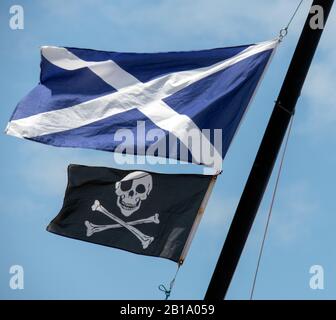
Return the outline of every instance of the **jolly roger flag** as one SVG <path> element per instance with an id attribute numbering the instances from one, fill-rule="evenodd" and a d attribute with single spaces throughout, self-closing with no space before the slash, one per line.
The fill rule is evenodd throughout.
<path id="1" fill-rule="evenodd" d="M 62 209 L 47 227 L 48 231 L 64 236 L 103 245 L 117 248 L 144 255 L 162 257 L 178 262 L 182 262 L 185 256 L 214 182 L 214 177 L 205 175 L 185 174 L 163 174 L 141 171 L 126 171 L 103 167 L 91 167 L 79 165 L 68 165 L 68 182 Z"/>

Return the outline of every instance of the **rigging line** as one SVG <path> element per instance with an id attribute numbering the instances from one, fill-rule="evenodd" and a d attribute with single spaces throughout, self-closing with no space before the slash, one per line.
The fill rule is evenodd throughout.
<path id="1" fill-rule="evenodd" d="M 290 19 L 286 27 L 284 28 L 287 29 L 288 29 L 293 20 L 302 4 L 304 0 L 301 0 L 297 7 L 296 8 L 296 9 Z"/>
<path id="2" fill-rule="evenodd" d="M 263 251 L 266 238 L 269 227 L 270 220 L 272 213 L 276 195 L 282 170 L 283 165 L 287 148 L 293 122 L 293 114 L 292 116 L 288 131 L 284 148 L 281 158 L 280 164 L 272 196 L 271 202 L 269 210 L 266 224 L 260 249 L 256 269 L 254 276 L 252 287 L 250 295 L 250 300 L 252 300 L 254 294 L 256 283 L 257 278 L 259 270 L 261 258 L 262 258 Z"/>
<path id="3" fill-rule="evenodd" d="M 286 26 L 281 29 L 280 28 L 279 37 L 279 38 L 280 43 L 287 34 L 288 33 L 288 29 L 293 20 L 302 4 L 304 0 L 301 0 L 297 6 L 294 12 L 290 18 L 289 21 Z"/>

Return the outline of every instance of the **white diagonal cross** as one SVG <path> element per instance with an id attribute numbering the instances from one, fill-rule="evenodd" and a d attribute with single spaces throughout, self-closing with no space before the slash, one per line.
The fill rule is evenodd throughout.
<path id="1" fill-rule="evenodd" d="M 42 55 L 54 65 L 67 70 L 74 70 L 87 67 L 99 77 L 117 90 L 116 92 L 66 108 L 42 113 L 16 120 L 12 120 L 7 126 L 6 133 L 23 138 L 30 138 L 77 128 L 132 109 L 137 109 L 159 127 L 174 134 L 188 148 L 188 132 L 193 129 L 199 132 L 203 146 L 207 150 L 214 150 L 215 167 L 220 168 L 222 160 L 221 156 L 216 149 L 212 147 L 209 141 L 202 133 L 192 119 L 185 115 L 178 113 L 163 101 L 163 99 L 204 78 L 223 70 L 236 63 L 258 53 L 275 48 L 278 43 L 278 39 L 253 45 L 229 59 L 219 62 L 210 66 L 192 70 L 176 72 L 165 75 L 147 82 L 143 83 L 124 70 L 111 60 L 100 62 L 90 62 L 82 60 L 65 48 L 55 47 L 42 47 Z M 206 162 L 210 159 L 203 159 L 211 155 L 201 154 L 201 150 L 196 150 L 194 147 L 190 150 L 196 163 Z"/>

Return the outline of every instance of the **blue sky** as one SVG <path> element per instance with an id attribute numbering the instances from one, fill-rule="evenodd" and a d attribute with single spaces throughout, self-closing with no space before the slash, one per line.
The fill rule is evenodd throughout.
<path id="1" fill-rule="evenodd" d="M 202 0 L 130 1 L 79 0 L 10 1 L 4 0 L 0 2 L 1 74 L 0 81 L 1 93 L 0 126 L 3 130 L 17 102 L 37 84 L 39 75 L 39 46 L 44 45 L 56 45 L 118 51 L 138 51 L 143 52 L 185 50 L 193 50 L 258 42 L 274 38 L 287 22 L 298 1 L 288 0 L 267 0 L 243 1 Z M 71 163 L 112 166 L 118 167 L 110 153 L 88 150 L 57 148 L 19 139 L 1 134 L 1 151 L 0 220 L 2 228 L 0 235 L 0 299 L 162 299 L 163 295 L 156 287 L 161 283 L 168 284 L 177 267 L 173 262 L 158 258 L 144 257 L 114 249 L 55 236 L 45 231 L 47 225 L 60 209 L 66 184 L 66 166 Z M 335 13 L 332 13 L 297 107 L 292 134 L 266 243 L 255 291 L 255 299 L 331 299 L 336 297 L 336 252 L 332 249 L 335 241 L 335 174 L 336 152 L 335 147 L 336 119 L 335 98 L 336 65 L 334 59 L 336 52 L 334 37 L 336 30 Z M 208 284 L 263 133 L 271 112 L 311 1 L 305 1 L 286 38 L 279 48 L 254 101 L 224 161 L 224 170 L 218 181 L 187 258 L 179 273 L 172 295 L 172 299 L 202 299 Z M 248 299 L 274 181 L 273 176 L 252 230 L 228 295 L 228 299 Z M 11 290 L 8 285 L 10 265 L 21 264 L 25 271 L 25 290 Z M 14 4 L 21 4 L 25 11 L 25 29 L 14 31 L 9 28 L 9 7 Z M 325 290 L 313 290 L 309 288 L 309 267 L 316 264 L 322 265 L 325 273 Z M 165 172 L 199 172 L 200 168 L 193 166 L 160 166 L 155 169 Z M 150 166 L 137 166 L 151 170 Z"/>

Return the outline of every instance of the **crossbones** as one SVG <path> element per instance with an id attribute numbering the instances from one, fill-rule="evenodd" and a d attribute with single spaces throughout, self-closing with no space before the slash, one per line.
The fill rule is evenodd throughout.
<path id="1" fill-rule="evenodd" d="M 144 234 L 140 230 L 136 229 L 133 225 L 149 223 L 153 223 L 158 224 L 159 222 L 159 215 L 158 213 L 148 218 L 127 222 L 124 221 L 107 210 L 102 206 L 98 200 L 95 200 L 93 205 L 91 206 L 92 211 L 98 211 L 104 214 L 116 222 L 118 224 L 104 225 L 96 225 L 88 221 L 85 221 L 85 225 L 87 228 L 87 236 L 90 237 L 93 233 L 100 232 L 105 230 L 123 227 L 130 231 L 134 235 L 139 239 L 142 245 L 143 249 L 146 249 L 149 245 L 155 238 Z"/>
<path id="2" fill-rule="evenodd" d="M 105 230 L 118 228 L 123 227 L 119 224 L 99 225 L 94 224 L 88 221 L 84 221 L 87 228 L 87 235 L 88 237 L 97 232 L 105 231 Z M 153 223 L 158 224 L 159 222 L 159 215 L 157 212 L 156 214 L 150 217 L 143 219 L 132 221 L 125 223 L 128 225 L 133 225 L 149 223 Z"/>

